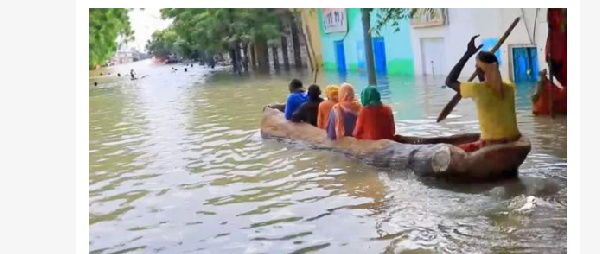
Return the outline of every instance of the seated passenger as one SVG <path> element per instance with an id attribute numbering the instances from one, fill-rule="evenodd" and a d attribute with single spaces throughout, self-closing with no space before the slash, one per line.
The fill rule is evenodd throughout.
<path id="1" fill-rule="evenodd" d="M 334 105 L 330 113 L 329 122 L 327 128 L 327 137 L 330 139 L 340 139 L 346 136 L 352 136 L 355 126 L 358 113 L 362 105 L 355 98 L 354 89 L 352 85 L 348 83 L 344 83 L 339 87 L 338 96 L 339 102 Z"/>
<path id="2" fill-rule="evenodd" d="M 287 120 L 291 120 L 292 115 L 297 108 L 303 103 L 307 100 L 307 96 L 303 86 L 302 82 L 297 79 L 294 79 L 290 82 L 289 87 L 290 95 L 288 95 L 286 104 L 285 109 L 285 117 Z"/>
<path id="3" fill-rule="evenodd" d="M 321 93 L 320 89 L 318 85 L 311 85 L 308 89 L 308 100 L 301 105 L 292 115 L 292 121 L 297 122 L 306 122 L 316 127 L 317 125 L 317 120 L 319 109 L 319 105 L 324 100 L 320 97 Z"/>
<path id="4" fill-rule="evenodd" d="M 383 105 L 381 101 L 381 95 L 375 86 L 369 86 L 363 90 L 361 94 L 361 98 L 363 106 L 359 111 L 355 129 L 354 132 L 354 137 L 358 139 L 378 140 L 379 139 L 394 139 L 395 131 L 395 124 L 392 109 L 387 105 Z"/>
<path id="5" fill-rule="evenodd" d="M 541 80 L 538 84 L 536 89 L 536 93 L 532 96 L 533 108 L 532 110 L 534 115 L 549 115 L 550 111 L 549 107 L 550 101 L 549 91 L 550 81 L 547 75 L 547 70 L 545 69 L 539 72 Z M 558 114 L 567 114 L 567 94 L 566 87 L 559 87 L 555 85 L 551 86 L 552 91 L 553 113 Z"/>
<path id="6" fill-rule="evenodd" d="M 318 115 L 317 126 L 322 129 L 326 129 L 329 121 L 330 112 L 334 105 L 338 103 L 338 95 L 339 85 L 329 85 L 326 89 L 327 100 L 319 104 Z"/>

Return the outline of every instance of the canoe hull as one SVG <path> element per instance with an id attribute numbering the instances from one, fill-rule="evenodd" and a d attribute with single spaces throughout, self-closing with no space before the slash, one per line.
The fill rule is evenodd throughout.
<path id="1" fill-rule="evenodd" d="M 263 109 L 263 118 L 261 124 L 261 134 L 263 138 L 269 138 L 282 139 L 293 142 L 300 142 L 317 149 L 324 149 L 342 153 L 360 160 L 369 165 L 397 170 L 411 170 L 419 176 L 429 176 L 468 180 L 488 181 L 517 176 L 518 168 L 524 161 L 531 149 L 528 139 L 524 137 L 516 141 L 504 144 L 487 146 L 475 152 L 467 153 L 454 145 L 474 141 L 479 138 L 479 134 L 462 134 L 446 137 L 427 138 L 396 136 L 395 140 L 358 140 L 349 136 L 338 140 L 328 140 L 325 131 L 305 123 L 294 123 L 286 120 L 280 108 L 268 106 Z"/>

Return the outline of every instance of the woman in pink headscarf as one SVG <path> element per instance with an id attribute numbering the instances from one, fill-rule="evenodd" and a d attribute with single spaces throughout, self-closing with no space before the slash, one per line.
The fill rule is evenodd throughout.
<path id="1" fill-rule="evenodd" d="M 334 105 L 331 111 L 327 128 L 327 137 L 331 139 L 340 139 L 346 136 L 352 136 L 353 134 L 357 118 L 361 105 L 359 101 L 355 99 L 355 91 L 353 87 L 350 83 L 343 83 L 338 90 L 338 103 Z"/>

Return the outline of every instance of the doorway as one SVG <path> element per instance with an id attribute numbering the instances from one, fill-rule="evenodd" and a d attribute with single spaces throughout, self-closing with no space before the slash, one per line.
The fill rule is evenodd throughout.
<path id="1" fill-rule="evenodd" d="M 346 71 L 345 56 L 344 49 L 344 45 L 343 40 L 336 40 L 338 41 L 334 41 L 334 47 L 336 56 L 337 66 L 338 72 L 343 73 L 347 72 Z"/>
<path id="2" fill-rule="evenodd" d="M 366 72 L 367 67 L 366 66 L 365 54 L 364 45 L 363 41 L 358 41 L 356 42 L 357 62 L 357 67 L 360 73 L 361 72 Z"/>
<path id="3" fill-rule="evenodd" d="M 536 47 L 532 46 L 525 47 L 513 47 L 512 50 L 513 74 L 513 78 L 514 82 L 537 82 L 539 79 L 539 65 L 538 63 Z"/>
<path id="4" fill-rule="evenodd" d="M 444 38 L 422 38 L 420 41 L 421 45 L 421 49 L 422 73 L 425 76 L 430 76 L 443 75 L 444 69 Z"/>
<path id="5" fill-rule="evenodd" d="M 373 50 L 374 58 L 376 73 L 381 75 L 385 75 L 387 73 L 385 45 L 384 40 L 382 37 L 377 37 L 372 39 L 373 41 Z"/>

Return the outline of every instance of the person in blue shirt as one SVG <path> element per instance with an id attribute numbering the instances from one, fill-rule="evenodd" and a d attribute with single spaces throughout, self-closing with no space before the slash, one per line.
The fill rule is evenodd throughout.
<path id="1" fill-rule="evenodd" d="M 293 114 L 297 108 L 304 103 L 307 99 L 307 94 L 303 87 L 303 85 L 301 81 L 297 79 L 294 79 L 290 82 L 289 87 L 290 95 L 288 95 L 285 110 L 285 116 L 287 120 L 291 120 Z"/>
<path id="2" fill-rule="evenodd" d="M 314 84 L 309 86 L 307 94 L 308 100 L 295 110 L 292 116 L 292 122 L 304 122 L 309 123 L 314 126 L 317 127 L 317 122 L 319 110 L 319 105 L 324 100 L 320 97 L 321 91 L 318 85 Z"/>

